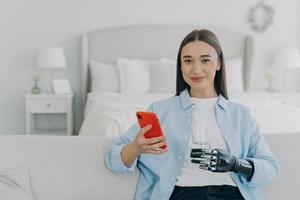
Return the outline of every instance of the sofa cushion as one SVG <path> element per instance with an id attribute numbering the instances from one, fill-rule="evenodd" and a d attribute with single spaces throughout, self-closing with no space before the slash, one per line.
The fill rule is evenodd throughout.
<path id="1" fill-rule="evenodd" d="M 125 199 L 133 199 L 138 173 L 138 171 L 130 174 L 116 174 L 107 169 L 105 162 L 105 154 L 109 146 L 117 139 L 101 136 L 19 136 L 0 136 L 0 171 L 10 168 L 21 166 L 27 166 L 31 177 L 33 193 L 36 199 L 49 200 L 79 200 L 116 199 L 120 200 Z M 295 152 L 300 152 L 300 147 L 297 142 L 300 141 L 300 133 L 285 133 L 283 134 L 268 134 L 264 135 L 272 150 L 278 158 L 280 162 L 279 169 L 279 177 L 274 183 L 263 188 L 264 195 L 266 200 L 281 199 L 294 199 L 297 197 L 298 181 L 300 178 L 300 160 L 296 158 Z"/>
<path id="2" fill-rule="evenodd" d="M 13 169 L 9 169 L 0 172 L 0 199 L 3 200 L 32 200 L 34 199 L 32 193 L 29 176 L 28 173 L 27 168 L 11 168 Z"/>
<path id="3" fill-rule="evenodd" d="M 116 174 L 107 169 L 105 162 L 105 153 L 109 145 L 116 140 L 113 138 L 102 137 L 64 136 L 22 136 L 0 136 L 0 171 L 9 168 L 21 166 L 26 166 L 29 170 L 31 176 L 33 192 L 36 199 L 49 200 L 80 200 L 117 199 L 132 199 L 134 193 L 137 177 L 137 172 L 133 174 Z"/>

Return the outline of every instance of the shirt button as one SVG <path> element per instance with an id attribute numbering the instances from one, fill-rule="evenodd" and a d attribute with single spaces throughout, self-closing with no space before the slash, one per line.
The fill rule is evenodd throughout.
<path id="1" fill-rule="evenodd" d="M 188 139 L 188 135 L 185 135 L 185 139 Z"/>
<path id="2" fill-rule="evenodd" d="M 175 181 L 175 177 L 172 177 L 171 180 L 174 181 Z"/>
<path id="3" fill-rule="evenodd" d="M 182 160 L 182 156 L 179 156 L 178 159 L 181 160 Z"/>
<path id="4" fill-rule="evenodd" d="M 190 122 L 191 122 L 191 118 L 188 118 L 187 121 Z"/>

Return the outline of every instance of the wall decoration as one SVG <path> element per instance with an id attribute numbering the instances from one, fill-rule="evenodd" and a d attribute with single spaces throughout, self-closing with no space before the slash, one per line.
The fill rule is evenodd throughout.
<path id="1" fill-rule="evenodd" d="M 272 24 L 273 20 L 273 16 L 274 12 L 273 8 L 269 5 L 266 4 L 262 1 L 259 2 L 259 3 L 250 9 L 250 11 L 248 20 L 252 29 L 253 30 L 259 32 L 263 32 L 268 29 L 268 27 Z"/>

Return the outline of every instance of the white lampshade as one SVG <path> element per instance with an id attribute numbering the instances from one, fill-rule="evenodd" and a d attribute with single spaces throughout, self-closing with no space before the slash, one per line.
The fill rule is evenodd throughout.
<path id="1" fill-rule="evenodd" d="M 273 66 L 276 68 L 300 68 L 300 56 L 299 49 L 295 48 L 291 48 L 293 49 L 285 49 L 277 51 L 273 54 Z"/>
<path id="2" fill-rule="evenodd" d="M 40 49 L 37 54 L 36 66 L 42 68 L 66 68 L 66 62 L 63 48 L 61 47 L 48 47 L 46 48 Z"/>

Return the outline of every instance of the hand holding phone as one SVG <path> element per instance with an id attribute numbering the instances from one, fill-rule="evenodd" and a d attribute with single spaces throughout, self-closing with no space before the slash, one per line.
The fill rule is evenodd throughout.
<path id="1" fill-rule="evenodd" d="M 149 146 L 146 148 L 152 149 L 150 148 L 157 149 L 163 149 L 163 150 L 167 149 L 167 147 L 163 133 L 157 116 L 156 113 L 150 112 L 142 112 L 140 111 L 136 113 L 137 118 L 141 128 L 141 134 L 146 138 L 146 142 L 148 145 Z M 147 126 L 150 125 L 152 126 Z"/>

